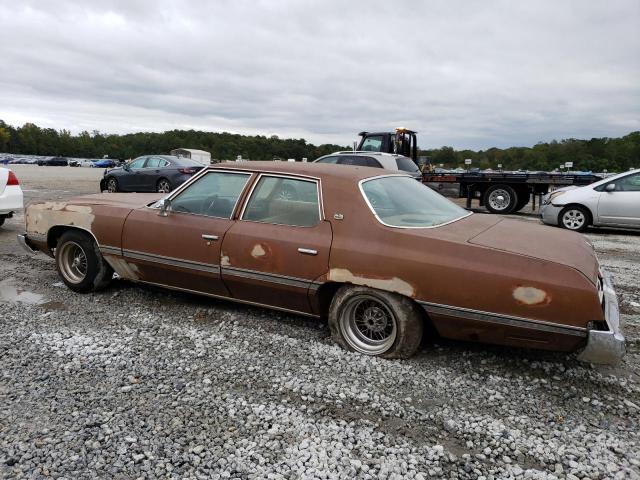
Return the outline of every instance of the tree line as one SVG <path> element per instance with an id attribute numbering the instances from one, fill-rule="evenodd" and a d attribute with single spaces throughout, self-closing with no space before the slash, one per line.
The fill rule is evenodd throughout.
<path id="1" fill-rule="evenodd" d="M 316 146 L 303 139 L 282 139 L 276 136 L 255 136 L 187 130 L 173 130 L 160 133 L 143 132 L 128 134 L 106 134 L 96 131 L 73 135 L 67 130 L 41 128 L 31 122 L 19 127 L 10 126 L 0 119 L 0 152 L 19 154 L 89 158 L 101 158 L 106 155 L 110 158 L 127 159 L 146 154 L 166 154 L 174 148 L 194 148 L 210 152 L 213 158 L 224 160 L 234 159 L 239 155 L 246 159 L 259 160 L 315 158 L 349 147 L 329 144 Z M 633 132 L 618 138 L 593 138 L 589 140 L 571 139 L 539 143 L 532 147 L 491 148 L 487 150 L 457 150 L 450 146 L 420 150 L 419 155 L 427 157 L 433 165 L 451 168 L 464 166 L 464 159 L 472 159 L 473 167 L 497 169 L 500 163 L 505 170 L 552 170 L 567 162 L 573 162 L 575 169 L 597 171 L 624 171 L 634 167 L 640 168 L 640 132 Z"/>

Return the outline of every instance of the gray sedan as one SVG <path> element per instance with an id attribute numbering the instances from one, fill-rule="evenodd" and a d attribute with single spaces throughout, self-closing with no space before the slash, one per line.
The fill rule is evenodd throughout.
<path id="1" fill-rule="evenodd" d="M 150 155 L 139 157 L 121 167 L 105 171 L 104 176 L 100 183 L 100 190 L 112 192 L 169 192 L 179 186 L 205 166 L 188 158 L 165 155 Z"/>
<path id="2" fill-rule="evenodd" d="M 544 197 L 541 211 L 542 221 L 547 224 L 559 226 L 573 231 L 583 231 L 590 225 L 598 227 L 614 227 L 640 229 L 640 170 L 635 170 L 616 175 L 583 187 L 567 187 L 553 191 Z"/>

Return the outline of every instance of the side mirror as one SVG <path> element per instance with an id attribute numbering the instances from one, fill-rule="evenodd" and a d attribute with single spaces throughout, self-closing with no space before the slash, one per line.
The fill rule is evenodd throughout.
<path id="1" fill-rule="evenodd" d="M 167 198 L 164 199 L 160 201 L 160 209 L 158 215 L 164 217 L 168 216 L 170 211 L 171 211 L 171 200 Z"/>
<path id="2" fill-rule="evenodd" d="M 130 171 L 130 166 L 126 163 L 124 163 L 122 167 L 124 171 Z"/>
<path id="3" fill-rule="evenodd" d="M 606 185 L 605 190 L 607 192 L 612 192 L 616 190 L 616 186 L 615 183 L 610 183 Z"/>

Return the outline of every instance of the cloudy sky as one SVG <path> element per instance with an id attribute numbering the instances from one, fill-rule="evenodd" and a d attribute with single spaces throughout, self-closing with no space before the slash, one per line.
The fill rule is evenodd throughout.
<path id="1" fill-rule="evenodd" d="M 351 144 L 360 130 L 390 130 L 399 125 L 418 130 L 421 148 L 449 145 L 457 148 L 522 145 L 570 137 L 619 136 L 640 128 L 640 0 L 513 1 L 509 0 L 376 1 L 290 0 L 248 1 L 87 0 L 67 1 L 0 0 L 0 119 L 17 126 L 29 121 L 45 127 L 120 133 L 184 128 L 305 138 L 314 143 Z"/>

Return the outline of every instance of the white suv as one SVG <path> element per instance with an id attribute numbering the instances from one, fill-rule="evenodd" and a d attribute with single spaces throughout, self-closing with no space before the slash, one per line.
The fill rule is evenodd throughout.
<path id="1" fill-rule="evenodd" d="M 16 211 L 23 209 L 23 193 L 19 184 L 19 182 L 13 171 L 6 168 L 0 168 L 0 226 L 3 224 L 6 218 L 11 218 Z"/>
<path id="2" fill-rule="evenodd" d="M 315 159 L 314 163 L 322 163 L 372 167 L 410 174 L 416 179 L 421 180 L 422 174 L 417 165 L 408 157 L 402 155 L 379 152 L 363 151 L 341 151 Z"/>

